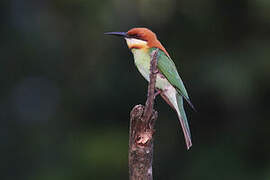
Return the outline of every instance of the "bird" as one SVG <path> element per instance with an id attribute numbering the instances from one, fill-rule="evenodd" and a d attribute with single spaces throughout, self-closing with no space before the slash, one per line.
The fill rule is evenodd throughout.
<path id="1" fill-rule="evenodd" d="M 156 95 L 160 94 L 161 96 L 176 112 L 181 125 L 184 136 L 187 149 L 189 149 L 192 145 L 191 134 L 186 114 L 184 108 L 183 99 L 185 99 L 190 106 L 195 110 L 195 109 L 189 97 L 183 82 L 179 75 L 176 67 L 173 61 L 168 53 L 161 43 L 157 38 L 156 34 L 149 29 L 144 27 L 138 27 L 130 29 L 126 32 L 107 32 L 103 34 L 109 35 L 113 35 L 123 37 L 126 41 L 128 47 L 131 51 L 133 55 L 135 64 L 138 70 L 145 79 L 149 82 L 150 80 L 150 72 L 151 54 L 153 51 L 158 49 L 157 60 L 157 66 L 158 72 L 157 74 L 155 88 L 157 92 Z"/>

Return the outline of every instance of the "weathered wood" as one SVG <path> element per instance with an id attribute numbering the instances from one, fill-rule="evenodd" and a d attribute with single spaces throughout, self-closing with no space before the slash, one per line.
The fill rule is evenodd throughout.
<path id="1" fill-rule="evenodd" d="M 156 77 L 158 72 L 157 67 L 157 61 L 158 49 L 151 54 L 150 81 L 148 87 L 148 91 L 147 100 L 145 106 L 141 105 L 136 105 L 132 110 L 130 114 L 130 120 L 129 153 L 129 174 L 130 180 L 152 180 L 152 172 L 153 150 L 153 136 L 155 131 L 154 126 L 157 119 L 157 111 L 153 110 L 155 95 L 155 89 Z"/>

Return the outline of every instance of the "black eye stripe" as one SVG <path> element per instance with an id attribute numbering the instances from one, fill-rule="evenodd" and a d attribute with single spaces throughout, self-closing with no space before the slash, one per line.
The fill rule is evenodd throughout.
<path id="1" fill-rule="evenodd" d="M 129 34 L 129 37 L 132 38 L 137 38 L 139 36 L 136 34 Z"/>
<path id="2" fill-rule="evenodd" d="M 136 38 L 140 38 L 140 36 L 136 34 L 132 37 Z"/>
<path id="3" fill-rule="evenodd" d="M 128 35 L 129 38 L 133 38 L 141 40 L 144 40 L 145 41 L 140 35 L 136 34 L 132 34 Z"/>

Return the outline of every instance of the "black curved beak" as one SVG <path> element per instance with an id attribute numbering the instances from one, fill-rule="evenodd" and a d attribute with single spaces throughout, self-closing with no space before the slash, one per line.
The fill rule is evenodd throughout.
<path id="1" fill-rule="evenodd" d="M 127 37 L 127 33 L 125 32 L 107 32 L 103 34 L 108 35 L 112 35 L 116 36 Z"/>

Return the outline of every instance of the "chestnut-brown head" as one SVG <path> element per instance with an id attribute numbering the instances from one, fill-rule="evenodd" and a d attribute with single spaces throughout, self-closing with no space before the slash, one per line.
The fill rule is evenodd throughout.
<path id="1" fill-rule="evenodd" d="M 129 38 L 133 38 L 142 40 L 148 42 L 156 41 L 157 39 L 156 34 L 150 30 L 146 28 L 134 28 L 130 29 L 127 33 L 127 35 Z"/>
<path id="2" fill-rule="evenodd" d="M 167 52 L 163 46 L 161 44 L 157 38 L 155 33 L 150 30 L 146 28 L 133 28 L 126 32 L 116 32 L 104 33 L 107 34 L 112 35 L 123 36 L 126 40 L 128 47 L 131 49 L 135 48 L 136 49 L 140 49 L 151 48 L 155 47 L 160 49 L 166 53 L 169 56 Z"/>

